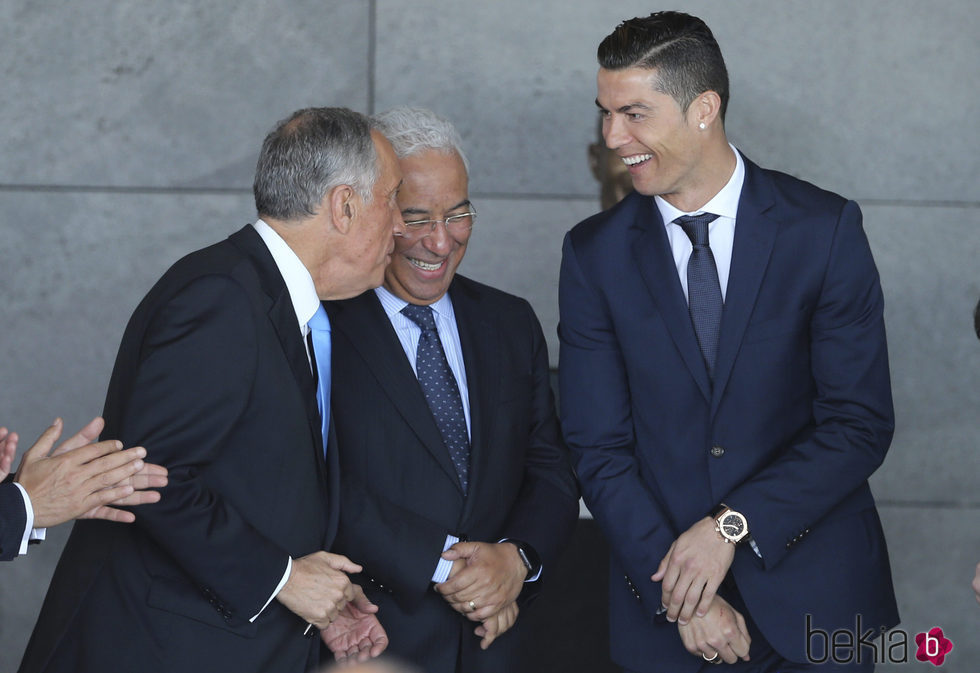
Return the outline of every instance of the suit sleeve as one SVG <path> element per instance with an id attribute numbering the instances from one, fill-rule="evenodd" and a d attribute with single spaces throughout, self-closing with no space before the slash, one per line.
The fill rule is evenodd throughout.
<path id="1" fill-rule="evenodd" d="M 570 535 L 578 516 L 578 490 L 570 463 L 567 449 L 562 439 L 551 388 L 547 346 L 540 324 L 529 304 L 523 302 L 527 322 L 525 330 L 529 336 L 532 368 L 532 409 L 520 492 L 512 507 L 501 537 L 524 541 L 531 545 L 541 558 L 543 569 L 553 568 L 559 553 Z"/>
<path id="2" fill-rule="evenodd" d="M 875 264 L 861 224 L 861 212 L 854 202 L 845 203 L 835 228 L 823 284 L 810 324 L 810 353 L 812 377 L 816 392 L 813 404 L 813 425 L 794 440 L 780 456 L 727 496 L 725 503 L 745 514 L 767 569 L 778 563 L 788 551 L 787 541 L 807 529 L 863 484 L 882 463 L 893 434 L 894 422 L 883 312 L 883 297 Z"/>
<path id="3" fill-rule="evenodd" d="M 15 484 L 11 481 L 0 484 L 0 561 L 8 561 L 17 558 L 26 527 L 26 510 L 23 496 Z"/>
<path id="4" fill-rule="evenodd" d="M 170 484 L 162 490 L 160 502 L 136 508 L 137 524 L 171 556 L 206 594 L 214 596 L 230 612 L 229 622 L 243 624 L 262 609 L 281 580 L 288 562 L 288 554 L 255 530 L 204 476 L 214 459 L 239 449 L 227 439 L 251 397 L 259 353 L 255 326 L 245 290 L 226 277 L 212 276 L 193 281 L 151 316 L 121 418 L 114 420 L 125 446 L 145 445 L 148 461 L 168 467 Z M 264 468 L 242 461 L 240 482 L 246 483 L 248 474 Z"/>
<path id="5" fill-rule="evenodd" d="M 642 479 L 636 453 L 629 386 L 625 364 L 605 302 L 588 279 L 578 259 L 570 233 L 564 241 L 559 288 L 560 404 L 563 433 L 572 455 L 585 502 L 607 537 L 613 553 L 626 571 L 640 595 L 644 609 L 652 619 L 661 604 L 660 587 L 649 580 L 676 536 L 661 507 Z"/>
<path id="6" fill-rule="evenodd" d="M 432 576 L 440 557 L 448 532 L 444 526 L 375 492 L 358 480 L 345 477 L 341 481 L 344 522 L 339 532 L 336 547 L 365 568 L 364 578 L 378 585 L 380 590 L 391 590 L 400 603 L 408 610 L 414 609 L 430 590 Z"/>

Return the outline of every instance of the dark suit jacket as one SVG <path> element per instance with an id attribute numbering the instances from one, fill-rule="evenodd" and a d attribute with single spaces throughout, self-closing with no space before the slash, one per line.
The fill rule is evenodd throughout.
<path id="1" fill-rule="evenodd" d="M 558 426 L 550 387 L 547 352 L 540 325 L 526 301 L 457 275 L 450 288 L 464 359 L 470 401 L 472 446 L 469 491 L 465 496 L 413 370 L 374 291 L 327 307 L 333 327 L 332 404 L 343 472 L 341 520 L 335 548 L 364 566 L 364 590 L 380 607 L 379 617 L 390 637 L 389 651 L 423 666 L 427 673 L 511 671 L 517 635 L 508 632 L 483 653 L 473 632 L 476 625 L 454 612 L 431 587 L 431 579 L 448 532 L 475 541 L 496 542 L 504 537 L 526 541 L 542 556 L 546 578 L 577 517 L 577 492 Z"/>
<path id="2" fill-rule="evenodd" d="M 253 228 L 248 225 L 227 240 L 185 257 L 169 270 L 138 306 L 125 332 L 110 383 L 105 410 L 105 436 L 148 448 L 147 460 L 169 467 L 169 482 L 159 503 L 136 508 L 137 523 L 126 525 L 97 521 L 78 521 L 65 548 L 21 666 L 22 672 L 241 671 L 297 673 L 305 670 L 319 643 L 301 636 L 306 624 L 274 599 L 254 622 L 249 622 L 270 597 L 285 571 L 288 556 L 299 557 L 328 547 L 335 531 L 337 512 L 335 470 L 325 466 L 313 380 L 289 294 L 270 253 Z M 331 447 L 328 461 L 336 463 L 336 449 Z"/>
<path id="3" fill-rule="evenodd" d="M 23 497 L 18 488 L 9 479 L 0 485 L 0 561 L 8 561 L 17 558 L 26 523 L 26 512 Z"/>
<path id="4" fill-rule="evenodd" d="M 714 384 L 709 382 L 660 214 L 652 197 L 631 194 L 618 206 L 578 224 L 565 238 L 560 285 L 560 378 L 563 426 L 587 503 L 611 543 L 611 643 L 615 660 L 631 670 L 685 672 L 703 663 L 683 650 L 675 624 L 652 622 L 660 601 L 660 586 L 649 580 L 673 540 L 722 501 L 745 515 L 763 556 L 761 561 L 747 544 L 738 548 L 730 573 L 762 634 L 784 658 L 805 660 L 805 614 L 811 614 L 813 627 L 853 629 L 857 613 L 867 629 L 896 625 L 898 618 L 884 538 L 867 479 L 882 462 L 894 429 L 880 284 L 856 204 L 784 174 L 763 170 L 748 161 L 739 204 L 731 269 L 723 315 Z M 637 585 L 640 601 L 633 596 L 622 575 Z"/>

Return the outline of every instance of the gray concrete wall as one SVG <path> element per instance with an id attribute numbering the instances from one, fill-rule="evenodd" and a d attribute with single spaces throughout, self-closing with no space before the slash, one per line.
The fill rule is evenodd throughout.
<path id="1" fill-rule="evenodd" d="M 482 216 L 462 272 L 528 297 L 540 315 L 556 362 L 556 285 L 562 233 L 598 207 L 585 155 L 595 129 L 595 45 L 619 20 L 660 8 L 638 0 L 449 2 L 432 0 L 333 0 L 139 3 L 114 0 L 59 2 L 6 1 L 0 5 L 0 57 L 4 82 L 0 119 L 0 364 L 0 422 L 21 431 L 25 446 L 58 414 L 72 430 L 100 411 L 111 365 L 126 319 L 147 289 L 178 256 L 225 236 L 253 218 L 250 176 L 262 137 L 275 121 L 303 105 L 345 105 L 368 113 L 406 102 L 431 107 L 455 120 L 467 144 L 473 168 L 472 192 Z M 980 345 L 971 332 L 971 311 L 980 293 L 980 211 L 976 80 L 978 15 L 974 0 L 821 0 L 704 0 L 674 3 L 705 18 L 722 44 L 733 80 L 728 135 L 751 158 L 855 198 L 862 204 L 885 290 L 898 428 L 889 458 L 873 480 L 888 535 L 904 628 L 913 634 L 938 624 L 956 644 L 944 671 L 972 671 L 980 657 L 980 610 L 968 585 L 980 553 L 980 511 L 977 407 L 980 400 Z M 0 672 L 15 669 L 68 528 L 62 527 L 26 557 L 0 567 Z"/>

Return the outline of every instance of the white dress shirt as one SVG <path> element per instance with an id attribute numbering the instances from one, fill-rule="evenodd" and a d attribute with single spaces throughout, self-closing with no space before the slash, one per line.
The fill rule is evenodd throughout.
<path id="1" fill-rule="evenodd" d="M 284 281 L 297 318 L 297 326 L 307 351 L 307 356 L 312 368 L 306 337 L 309 331 L 308 323 L 320 306 L 320 301 L 311 275 L 300 259 L 279 235 L 263 220 L 258 219 L 253 226 L 269 250 Z M 292 558 L 287 558 L 287 565 L 282 579 L 264 606 L 250 621 L 254 621 L 277 595 L 285 585 L 291 573 Z"/>

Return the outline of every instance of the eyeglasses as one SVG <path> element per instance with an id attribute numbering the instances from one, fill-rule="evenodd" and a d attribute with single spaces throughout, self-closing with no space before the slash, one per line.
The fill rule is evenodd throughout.
<path id="1" fill-rule="evenodd" d="M 477 213 L 472 210 L 467 212 L 449 216 L 442 219 L 430 219 L 405 221 L 405 234 L 394 233 L 409 239 L 419 239 L 430 235 L 434 232 L 437 225 L 441 223 L 445 225 L 448 233 L 454 238 L 459 239 L 465 236 L 472 229 Z"/>

